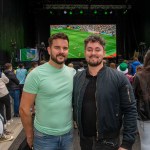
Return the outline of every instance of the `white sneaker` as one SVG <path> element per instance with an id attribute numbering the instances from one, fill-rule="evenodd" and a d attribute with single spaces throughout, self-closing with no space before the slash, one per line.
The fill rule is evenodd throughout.
<path id="1" fill-rule="evenodd" d="M 6 129 L 7 128 L 7 124 L 4 124 L 4 128 Z"/>
<path id="2" fill-rule="evenodd" d="M 9 121 L 5 124 L 9 126 L 10 125 L 10 121 Z"/>
<path id="3" fill-rule="evenodd" d="M 6 129 L 4 129 L 4 135 L 10 135 L 14 133 L 13 131 L 10 131 Z"/>
<path id="4" fill-rule="evenodd" d="M 13 119 L 9 120 L 8 120 L 6 124 L 9 125 L 13 122 Z"/>
<path id="5" fill-rule="evenodd" d="M 9 136 L 3 135 L 0 139 L 0 143 L 3 142 L 5 142 L 13 140 L 15 138 L 13 136 Z"/>

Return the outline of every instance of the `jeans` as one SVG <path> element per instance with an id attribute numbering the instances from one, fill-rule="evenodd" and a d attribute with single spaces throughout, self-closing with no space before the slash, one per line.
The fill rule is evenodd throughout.
<path id="1" fill-rule="evenodd" d="M 73 130 L 72 130 L 69 132 L 63 135 L 59 136 L 55 136 L 49 135 L 42 133 L 35 129 L 34 132 L 34 150 L 73 150 Z"/>
<path id="2" fill-rule="evenodd" d="M 80 142 L 81 150 L 118 150 L 119 146 L 119 140 L 118 138 L 114 139 L 111 139 L 99 141 L 99 139 L 97 142 L 95 137 L 80 137 Z"/>
<path id="3" fill-rule="evenodd" d="M 10 90 L 9 92 L 14 101 L 14 114 L 17 115 L 19 114 L 19 110 L 20 100 L 20 90 L 18 89 L 14 89 L 16 90 Z"/>

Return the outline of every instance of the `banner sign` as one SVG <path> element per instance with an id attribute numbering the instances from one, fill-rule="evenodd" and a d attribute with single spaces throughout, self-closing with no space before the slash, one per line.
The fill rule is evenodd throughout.
<path id="1" fill-rule="evenodd" d="M 20 61 L 38 61 L 39 59 L 39 53 L 37 49 L 31 48 L 24 48 L 20 49 Z"/>

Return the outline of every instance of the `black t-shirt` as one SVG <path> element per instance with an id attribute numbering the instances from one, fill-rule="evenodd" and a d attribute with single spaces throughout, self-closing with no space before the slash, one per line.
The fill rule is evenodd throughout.
<path id="1" fill-rule="evenodd" d="M 89 80 L 89 82 L 86 88 L 83 99 L 82 108 L 82 113 L 81 117 L 82 122 L 83 134 L 85 136 L 91 137 L 92 136 L 96 136 L 96 105 L 95 96 L 96 86 L 96 82 L 97 76 L 92 76 L 87 73 L 87 77 Z"/>

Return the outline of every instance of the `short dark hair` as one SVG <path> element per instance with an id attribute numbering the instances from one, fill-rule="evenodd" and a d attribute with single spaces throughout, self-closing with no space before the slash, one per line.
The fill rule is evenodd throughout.
<path id="1" fill-rule="evenodd" d="M 89 37 L 84 40 L 84 43 L 85 49 L 86 47 L 89 42 L 94 42 L 92 43 L 96 42 L 100 43 L 104 49 L 105 45 L 105 40 L 101 37 L 97 35 L 90 35 Z"/>
<path id="2" fill-rule="evenodd" d="M 34 61 L 32 62 L 31 63 L 31 67 L 33 67 L 33 68 L 37 66 L 38 64 L 39 63 Z"/>
<path id="3" fill-rule="evenodd" d="M 53 34 L 48 40 L 49 46 L 51 46 L 53 42 L 53 40 L 58 39 L 63 39 L 68 41 L 68 45 L 69 43 L 69 39 L 67 35 L 65 33 L 61 32 L 59 33 Z"/>
<path id="4" fill-rule="evenodd" d="M 21 63 L 20 65 L 19 63 L 19 68 L 21 68 L 25 65 Z"/>
<path id="5" fill-rule="evenodd" d="M 10 63 L 6 63 L 4 66 L 5 69 L 10 69 L 12 66 L 12 64 Z"/>

